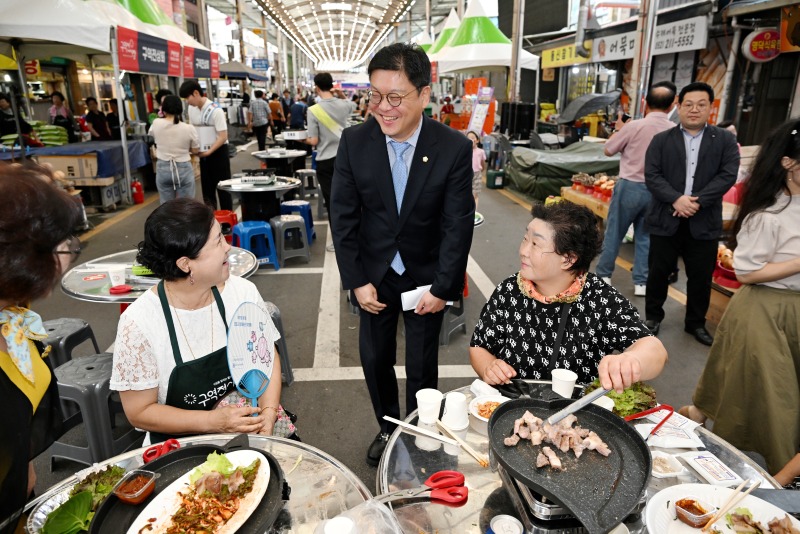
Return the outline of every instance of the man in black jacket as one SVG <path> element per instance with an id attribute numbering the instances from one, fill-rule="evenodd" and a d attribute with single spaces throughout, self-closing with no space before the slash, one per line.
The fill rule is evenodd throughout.
<path id="1" fill-rule="evenodd" d="M 735 182 L 739 165 L 739 154 L 736 139 L 729 131 L 707 124 L 714 98 L 713 89 L 705 83 L 695 82 L 684 87 L 679 94 L 679 106 L 680 126 L 655 135 L 646 153 L 645 170 L 645 182 L 653 197 L 645 220 L 651 234 L 646 301 L 646 324 L 654 334 L 658 333 L 664 314 L 663 305 L 667 296 L 669 275 L 679 256 L 683 257 L 687 275 L 687 295 L 685 330 L 703 344 L 711 346 L 713 339 L 705 327 L 705 317 L 710 300 L 711 282 L 722 225 L 722 197 Z"/>
<path id="2" fill-rule="evenodd" d="M 368 65 L 371 88 L 368 96 L 374 119 L 343 131 L 336 158 L 330 210 L 336 257 L 345 289 L 351 289 L 361 310 L 360 329 L 360 356 L 375 414 L 381 429 L 367 452 L 367 463 L 377 465 L 394 425 L 382 419 L 384 415 L 400 418 L 397 378 L 394 371 L 398 317 L 403 314 L 406 345 L 406 413 L 416 410 L 416 392 L 421 389 L 438 387 L 438 339 L 446 301 L 457 299 L 461 295 L 474 226 L 474 202 L 471 191 L 472 169 L 472 144 L 462 134 L 422 115 L 430 97 L 430 63 L 425 53 L 417 46 L 400 43 L 379 50 Z M 430 284 L 413 310 L 403 311 L 400 294 Z"/>

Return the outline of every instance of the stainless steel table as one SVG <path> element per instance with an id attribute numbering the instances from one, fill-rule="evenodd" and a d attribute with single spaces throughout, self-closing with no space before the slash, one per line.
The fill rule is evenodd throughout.
<path id="1" fill-rule="evenodd" d="M 457 470 L 464 473 L 470 496 L 464 506 L 453 508 L 428 502 L 421 502 L 393 508 L 405 532 L 416 534 L 421 531 L 428 532 L 468 534 L 484 534 L 490 518 L 502 513 L 517 515 L 510 497 L 504 487 L 493 461 L 490 468 L 483 468 L 469 455 L 461 449 L 427 438 L 420 438 L 397 429 L 390 438 L 378 468 L 377 479 L 377 493 L 382 494 L 402 488 L 419 486 L 430 474 L 440 470 Z M 761 488 L 780 488 L 779 484 L 766 472 L 742 452 L 712 433 L 700 427 L 698 434 L 708 450 L 718 457 L 744 479 L 761 480 Z M 664 488 L 681 483 L 702 482 L 690 468 L 685 474 L 677 478 L 659 479 L 652 477 L 646 493 L 648 499 Z M 480 453 L 489 454 L 489 439 L 469 427 L 464 440 Z M 641 518 L 626 524 L 633 534 L 648 532 Z M 466 394 L 468 403 L 474 396 L 468 386 L 454 390 Z M 417 424 L 416 410 L 405 419 L 408 423 Z"/>
<path id="2" fill-rule="evenodd" d="M 291 520 L 291 526 L 286 526 L 280 532 L 313 533 L 316 525 L 372 498 L 370 491 L 356 475 L 337 460 L 324 452 L 308 445 L 287 439 L 254 435 L 249 435 L 250 446 L 268 452 L 274 456 L 280 465 L 291 489 L 290 498 L 284 508 Z M 39 532 L 34 526 L 40 526 L 43 519 L 44 512 L 66 494 L 79 479 L 79 473 L 48 489 L 44 494 L 27 505 L 29 532 Z M 117 464 L 129 470 L 143 466 L 142 455 L 146 447 L 108 459 L 98 465 L 102 467 L 112 464 Z M 234 438 L 236 434 L 219 434 L 183 438 L 179 440 L 182 446 L 201 444 L 223 445 Z"/>
<path id="3" fill-rule="evenodd" d="M 280 215 L 280 199 L 288 192 L 303 185 L 299 179 L 289 177 L 277 176 L 274 182 L 267 184 L 242 183 L 242 174 L 237 174 L 234 178 L 219 182 L 218 189 L 242 196 L 241 197 L 242 220 L 249 221 L 253 220 L 269 222 L 272 217 Z"/>
<path id="4" fill-rule="evenodd" d="M 263 151 L 257 151 L 252 153 L 253 156 L 265 162 L 269 168 L 275 168 L 278 175 L 289 176 L 294 174 L 295 166 L 293 163 L 296 159 L 301 157 L 305 158 L 307 154 L 306 150 L 277 148 L 274 148 Z"/>
<path id="5" fill-rule="evenodd" d="M 137 250 L 133 249 L 101 257 L 76 266 L 70 270 L 62 277 L 61 286 L 64 293 L 73 298 L 84 301 L 92 302 L 129 304 L 133 302 L 145 291 L 151 288 L 155 282 L 147 283 L 132 281 L 125 282 L 133 288 L 131 292 L 119 295 L 109 293 L 111 285 L 109 269 L 124 267 L 127 281 L 132 275 L 131 268 L 136 258 Z M 258 263 L 255 255 L 248 251 L 237 247 L 231 247 L 228 258 L 231 274 L 239 277 L 248 278 L 258 270 Z"/>

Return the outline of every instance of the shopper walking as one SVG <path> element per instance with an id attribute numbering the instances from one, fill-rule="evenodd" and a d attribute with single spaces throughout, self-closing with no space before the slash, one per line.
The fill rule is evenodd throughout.
<path id="1" fill-rule="evenodd" d="M 438 342 L 446 300 L 455 300 L 461 295 L 474 226 L 474 201 L 471 194 L 472 166 L 472 144 L 460 133 L 424 116 L 423 112 L 430 99 L 430 63 L 424 51 L 416 45 L 397 43 L 379 50 L 367 66 L 372 89 L 368 95 L 375 119 L 344 130 L 337 154 L 331 200 L 331 222 L 339 270 L 345 287 L 352 290 L 360 310 L 359 340 L 361 363 L 380 430 L 367 451 L 367 464 L 378 465 L 394 426 L 383 419 L 384 415 L 400 418 L 398 387 L 395 371 L 397 322 L 402 313 L 405 330 L 406 358 L 406 414 L 417 408 L 416 393 L 423 388 L 438 387 Z M 403 310 L 400 294 L 430 284 L 413 309 Z"/>
<path id="2" fill-rule="evenodd" d="M 320 102 L 310 107 L 307 114 L 308 120 L 308 137 L 305 143 L 316 147 L 317 178 L 322 192 L 324 203 L 330 217 L 331 188 L 333 179 L 335 162 L 340 140 L 349 115 L 355 111 L 356 107 L 354 103 L 345 98 L 341 92 L 333 93 L 333 80 L 331 74 L 323 72 L 315 75 L 314 80 L 316 92 L 320 97 Z"/>
<path id="3" fill-rule="evenodd" d="M 250 103 L 249 112 L 249 129 L 254 132 L 256 137 L 259 151 L 264 151 L 266 147 L 266 142 L 267 130 L 269 126 L 269 121 L 270 109 L 268 104 L 264 99 L 264 92 L 260 90 L 254 91 L 255 97 Z"/>
<path id="4" fill-rule="evenodd" d="M 270 120 L 272 128 L 273 138 L 282 132 L 285 127 L 285 117 L 282 105 L 277 94 L 273 93 L 269 102 L 269 105 L 271 112 Z"/>
<path id="5" fill-rule="evenodd" d="M 156 147 L 157 162 L 156 167 L 156 182 L 161 204 L 175 198 L 195 198 L 195 180 L 193 167 L 191 163 L 191 154 L 199 154 L 199 141 L 197 131 L 192 125 L 182 122 L 183 104 L 179 96 L 169 95 L 164 98 L 160 109 L 164 114 L 164 118 L 156 118 L 148 133 L 153 136 Z"/>
<path id="6" fill-rule="evenodd" d="M 651 236 L 646 297 L 646 325 L 657 335 L 665 315 L 663 306 L 667 296 L 668 278 L 679 256 L 683 256 L 687 277 L 687 300 L 684 327 L 700 343 L 710 346 L 714 340 L 705 327 L 705 317 L 710 300 L 711 282 L 722 225 L 722 197 L 735 182 L 740 159 L 735 137 L 729 131 L 707 124 L 715 94 L 708 84 L 695 82 L 683 88 L 679 95 L 680 126 L 663 132 L 654 137 L 646 153 L 645 170 L 646 185 L 653 197 L 645 220 Z"/>
<path id="7" fill-rule="evenodd" d="M 232 210 L 232 200 L 230 194 L 224 191 L 217 191 L 217 183 L 231 178 L 231 173 L 228 149 L 228 136 L 226 115 L 220 106 L 204 96 L 202 88 L 196 80 L 190 80 L 183 83 L 179 90 L 180 97 L 185 99 L 189 105 L 188 115 L 190 123 L 197 128 L 204 127 L 213 127 L 216 134 L 215 140 L 209 148 L 200 152 L 201 187 L 204 202 L 215 209 L 217 205 L 217 194 L 219 197 L 219 209 Z"/>
<path id="8" fill-rule="evenodd" d="M 620 152 L 620 179 L 616 184 L 609 208 L 603 245 L 595 273 L 610 285 L 620 245 L 629 227 L 633 224 L 635 245 L 633 272 L 634 296 L 645 296 L 648 272 L 647 266 L 650 244 L 650 236 L 645 224 L 645 217 L 652 197 L 645 184 L 644 161 L 646 151 L 655 135 L 676 126 L 666 117 L 674 105 L 675 93 L 664 86 L 650 89 L 646 97 L 647 111 L 645 118 L 623 123 L 621 119 L 617 120 L 616 129 L 604 146 L 604 154 L 610 157 Z"/>

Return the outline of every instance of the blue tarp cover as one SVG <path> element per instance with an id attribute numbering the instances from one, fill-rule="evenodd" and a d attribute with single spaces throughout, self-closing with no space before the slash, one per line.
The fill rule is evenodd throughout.
<path id="1" fill-rule="evenodd" d="M 122 146 L 120 141 L 91 141 L 80 143 L 74 143 L 56 147 L 31 148 L 23 153 L 27 156 L 78 156 L 93 153 L 97 154 L 97 177 L 110 177 L 124 173 Z M 129 140 L 127 144 L 129 153 L 130 165 L 132 170 L 147 165 L 150 161 L 149 153 L 145 142 L 138 140 Z M 0 152 L 0 160 L 12 159 L 11 150 Z M 16 149 L 13 153 L 14 158 L 20 158 L 20 151 Z"/>

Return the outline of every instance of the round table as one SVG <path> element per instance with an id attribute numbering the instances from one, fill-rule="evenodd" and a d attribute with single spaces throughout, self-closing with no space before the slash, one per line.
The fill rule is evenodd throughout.
<path id="1" fill-rule="evenodd" d="M 269 168 L 276 168 L 276 174 L 286 176 L 293 175 L 295 169 L 292 165 L 293 161 L 300 157 L 304 158 L 307 154 L 306 150 L 275 148 L 262 151 L 257 151 L 252 153 L 253 156 L 265 162 Z"/>
<path id="2" fill-rule="evenodd" d="M 372 498 L 370 491 L 356 475 L 337 460 L 324 452 L 306 444 L 286 439 L 264 436 L 248 435 L 250 447 L 268 452 L 274 456 L 280 465 L 291 491 L 290 497 L 284 508 L 291 519 L 291 532 L 313 532 L 316 525 Z M 38 506 L 47 507 L 48 500 L 56 499 L 80 480 L 82 473 L 78 473 L 48 489 L 44 494 L 28 504 L 25 511 L 29 514 L 29 523 L 39 521 Z M 147 448 L 141 448 L 109 459 L 97 465 L 101 467 L 112 464 L 117 464 L 129 470 L 143 466 L 142 455 Z M 210 435 L 186 437 L 179 440 L 182 447 L 199 444 L 224 445 L 236 436 L 235 434 Z"/>
<path id="3" fill-rule="evenodd" d="M 61 282 L 61 287 L 64 293 L 71 297 L 82 301 L 108 303 L 132 303 L 144 292 L 151 288 L 159 280 L 147 277 L 133 277 L 131 269 L 136 260 L 137 250 L 133 249 L 101 257 L 76 266 L 63 275 Z M 242 248 L 232 247 L 229 253 L 228 259 L 231 275 L 248 278 L 258 270 L 258 263 L 254 254 Z M 113 294 L 109 292 L 111 286 L 109 269 L 125 268 L 126 283 L 134 289 L 130 292 L 123 294 Z"/>
<path id="4" fill-rule="evenodd" d="M 242 175 L 238 174 L 232 179 L 219 182 L 218 189 L 241 195 L 242 221 L 268 221 L 273 217 L 280 215 L 280 198 L 290 190 L 301 187 L 301 181 L 296 178 L 277 176 L 274 182 L 267 184 L 242 183 Z"/>
<path id="5" fill-rule="evenodd" d="M 456 470 L 464 473 L 469 491 L 468 502 L 462 506 L 454 508 L 428 502 L 420 502 L 393 507 L 396 515 L 406 533 L 430 532 L 468 534 L 484 534 L 487 522 L 496 514 L 509 514 L 519 517 L 515 504 L 503 486 L 493 458 L 489 468 L 483 468 L 460 447 L 454 447 L 429 438 L 417 437 L 398 428 L 389 439 L 386 450 L 378 467 L 377 490 L 380 495 L 402 488 L 419 486 L 429 475 L 441 470 Z M 758 465 L 736 448 L 700 426 L 698 434 L 708 450 L 714 454 L 744 479 L 760 480 L 762 488 L 779 488 L 778 483 Z M 659 479 L 652 476 L 646 494 L 648 499 L 664 488 L 680 483 L 702 482 L 690 468 L 686 474 L 676 478 Z M 474 431 L 470 425 L 464 440 L 480 453 L 489 454 L 488 438 Z M 642 517 L 626 525 L 633 534 L 647 532 Z M 465 394 L 468 402 L 475 397 L 468 386 L 454 390 Z M 404 420 L 413 424 L 418 423 L 416 410 Z"/>

